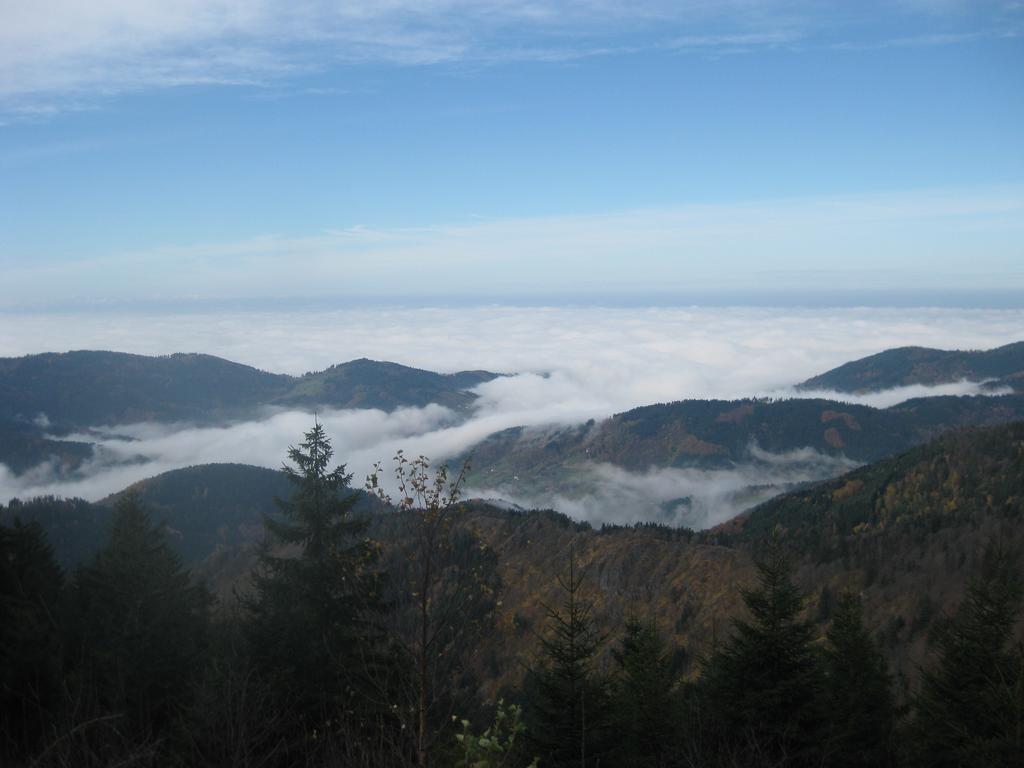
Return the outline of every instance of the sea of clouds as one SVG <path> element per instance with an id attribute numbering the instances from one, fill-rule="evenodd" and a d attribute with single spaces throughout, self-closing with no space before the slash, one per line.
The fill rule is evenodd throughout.
<path id="1" fill-rule="evenodd" d="M 334 441 L 337 456 L 360 480 L 377 460 L 388 462 L 398 448 L 440 461 L 457 456 L 488 435 L 511 426 L 544 428 L 601 418 L 638 405 L 688 398 L 733 398 L 749 396 L 829 396 L 881 407 L 926 394 L 976 394 L 978 383 L 960 382 L 932 388 L 916 386 L 861 396 L 795 392 L 791 386 L 845 362 L 892 347 L 912 345 L 982 350 L 1024 338 L 1024 310 L 877 308 L 810 309 L 731 307 L 485 307 L 255 311 L 9 313 L 0 317 L 0 356 L 78 349 L 108 349 L 145 354 L 205 352 L 272 371 L 298 374 L 364 356 L 444 372 L 478 368 L 513 374 L 478 386 L 476 410 L 465 421 L 438 405 L 385 412 L 373 410 L 321 411 L 318 415 Z M 161 471 L 202 463 L 229 461 L 276 467 L 313 421 L 311 412 L 269 410 L 258 419 L 215 427 L 174 424 L 97 425 L 95 456 L 72 478 L 47 463 L 17 476 L 0 464 L 0 500 L 48 493 L 97 499 Z M 657 468 L 636 475 L 608 465 L 591 467 L 592 490 L 584 496 L 517 497 L 514 489 L 475 487 L 473 495 L 502 497 L 527 506 L 553 506 L 580 518 L 611 522 L 653 519 L 705 527 L 729 518 L 753 501 L 791 484 L 831 476 L 851 467 L 851 463 L 819 456 L 752 456 L 748 465 L 714 472 Z"/>

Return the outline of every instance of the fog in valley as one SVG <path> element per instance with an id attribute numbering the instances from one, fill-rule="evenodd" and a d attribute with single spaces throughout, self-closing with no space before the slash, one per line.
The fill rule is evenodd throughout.
<path id="1" fill-rule="evenodd" d="M 306 314 L 237 313 L 130 316 L 90 313 L 61 318 L 49 315 L 8 315 L 0 355 L 9 356 L 52 346 L 52 323 L 65 323 L 64 349 L 100 347 L 116 337 L 118 350 L 152 354 L 200 350 L 273 371 L 300 373 L 363 356 L 445 372 L 481 368 L 509 374 L 476 387 L 477 400 L 467 416 L 437 405 L 393 410 L 322 410 L 316 414 L 334 441 L 336 460 L 346 463 L 357 487 L 376 461 L 388 463 L 398 449 L 439 462 L 462 456 L 486 436 L 510 427 L 549 428 L 600 419 L 639 405 L 690 398 L 822 397 L 884 408 L 917 396 L 982 394 L 979 382 L 905 387 L 861 395 L 796 391 L 792 385 L 849 360 L 895 346 L 914 345 L 986 349 L 1020 338 L 1024 315 L 1020 310 L 883 309 L 656 308 L 652 309 L 471 307 L 317 312 Z M 833 476 L 855 466 L 849 460 L 807 452 L 771 456 L 752 445 L 748 461 L 732 468 L 711 470 L 655 468 L 636 474 L 608 464 L 578 468 L 572 487 L 541 495 L 535 487 L 489 486 L 478 477 L 467 493 L 526 506 L 551 506 L 582 520 L 622 523 L 647 520 L 698 527 L 711 526 L 794 484 Z M 0 464 L 0 499 L 48 494 L 99 499 L 136 481 L 172 469 L 210 462 L 237 462 L 277 468 L 315 416 L 301 410 L 267 410 L 248 420 L 216 426 L 158 423 L 102 425 L 70 438 L 95 443 L 94 455 L 71 475 L 49 462 L 17 475 Z"/>

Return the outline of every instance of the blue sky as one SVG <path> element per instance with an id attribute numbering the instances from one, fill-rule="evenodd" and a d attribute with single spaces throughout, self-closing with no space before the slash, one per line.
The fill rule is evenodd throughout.
<path id="1" fill-rule="evenodd" d="M 1024 291 L 1024 3 L 987 1 L 831 2 L 744 0 L 618 3 L 427 0 L 362 3 L 111 0 L 104 4 L 0 2 L 0 307 L 125 300 L 379 296 L 515 296 L 921 290 Z"/>

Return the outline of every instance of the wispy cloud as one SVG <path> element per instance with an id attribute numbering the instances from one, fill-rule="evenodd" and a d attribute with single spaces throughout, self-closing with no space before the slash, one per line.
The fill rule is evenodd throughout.
<path id="1" fill-rule="evenodd" d="M 689 205 L 598 214 L 475 220 L 417 228 L 372 229 L 358 226 L 299 237 L 268 235 L 230 242 L 165 247 L 92 259 L 28 262 L 11 254 L 0 290 L 0 308 L 75 300 L 309 297 L 336 295 L 489 295 L 499 286 L 508 293 L 541 292 L 755 290 L 877 290 L 902 285 L 921 289 L 1024 289 L 1020 244 L 1024 241 L 1024 187 L 1002 186 L 726 204 Z M 823 253 L 834 268 L 822 271 Z"/>
<path id="2" fill-rule="evenodd" d="M 665 468 L 652 468 L 644 472 L 632 472 L 611 464 L 597 464 L 574 468 L 573 482 L 585 490 L 575 495 L 520 493 L 514 484 L 492 488 L 483 486 L 469 490 L 471 495 L 502 500 L 526 508 L 553 508 L 575 518 L 594 523 L 626 524 L 648 522 L 699 529 L 709 528 L 731 519 L 743 511 L 799 484 L 833 477 L 856 467 L 856 463 L 841 457 L 832 457 L 807 449 L 781 454 L 758 452 L 755 447 L 749 460 L 733 468 L 716 470 Z"/>
<path id="3" fill-rule="evenodd" d="M 270 83 L 347 64 L 383 63 L 414 67 L 448 62 L 553 61 L 651 48 L 710 51 L 747 50 L 808 40 L 835 27 L 850 27 L 858 41 L 881 18 L 913 19 L 921 29 L 916 33 L 933 44 L 956 42 L 964 30 L 946 30 L 950 18 L 964 24 L 963 5 L 868 4 L 855 15 L 848 3 L 805 0 L 675 0 L 648 0 L 626 4 L 592 0 L 389 0 L 385 2 L 248 0 L 108 0 L 99 4 L 68 0 L 0 3 L 0 100 L 7 115 L 41 115 L 81 100 L 141 89 L 198 84 L 250 85 Z M 1020 17 L 1019 9 L 987 2 L 975 4 L 966 34 L 994 34 L 1007 28 L 997 20 Z"/>

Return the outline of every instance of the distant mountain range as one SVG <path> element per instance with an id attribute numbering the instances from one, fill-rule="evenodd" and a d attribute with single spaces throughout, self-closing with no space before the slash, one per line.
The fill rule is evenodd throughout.
<path id="1" fill-rule="evenodd" d="M 18 474 L 50 458 L 66 468 L 73 468 L 92 455 L 90 443 L 62 440 L 60 436 L 101 426 L 143 422 L 213 424 L 254 417 L 271 408 L 333 409 L 372 408 L 390 411 L 403 407 L 422 407 L 434 402 L 458 412 L 468 412 L 477 396 L 468 390 L 499 375 L 484 370 L 442 374 L 387 362 L 359 359 L 298 377 L 271 373 L 209 355 L 183 354 L 156 357 L 101 351 L 35 354 L 17 358 L 0 358 L 0 462 Z"/>
<path id="2" fill-rule="evenodd" d="M 846 393 L 865 393 L 912 385 L 938 385 L 964 380 L 979 382 L 988 381 L 994 387 L 1009 387 L 1018 392 L 1024 391 L 1024 342 L 1017 342 L 987 351 L 948 351 L 918 347 L 905 347 L 892 349 L 845 364 L 801 383 L 797 388 L 805 390 L 827 390 Z"/>
<path id="3" fill-rule="evenodd" d="M 908 449 L 952 428 L 995 424 L 1024 419 L 1024 341 L 987 351 L 953 352 L 910 347 L 891 350 L 847 364 L 804 382 L 799 388 L 856 392 L 916 384 L 934 385 L 968 378 L 1014 389 L 1014 394 L 970 397 L 936 396 L 918 398 L 884 409 L 820 399 L 691 400 L 639 407 L 598 422 L 566 427 L 516 428 L 493 434 L 472 448 L 471 486 L 514 498 L 579 497 L 588 493 L 593 466 L 610 465 L 633 473 L 658 468 L 728 469 L 754 462 L 804 461 L 810 468 L 797 483 L 831 476 L 852 463 L 866 463 Z M 259 416 L 274 408 L 378 408 L 384 410 L 437 403 L 467 417 L 477 397 L 470 389 L 499 375 L 484 370 L 442 374 L 364 358 L 298 377 L 272 373 L 207 355 L 179 354 L 162 357 L 82 351 L 0 359 L 0 463 L 19 474 L 48 460 L 71 473 L 93 455 L 87 431 L 92 427 L 139 422 L 213 424 Z M 739 491 L 744 506 L 793 487 L 793 482 L 759 488 L 757 479 L 749 489 Z M 815 455 L 845 460 L 813 468 Z"/>
<path id="4" fill-rule="evenodd" d="M 36 354 L 18 358 L 0 358 L 0 421 L 33 424 L 44 414 L 50 430 L 58 433 L 73 429 L 147 421 L 207 423 L 248 416 L 264 407 L 378 408 L 389 411 L 404 406 L 421 407 L 433 402 L 456 410 L 468 408 L 476 398 L 467 389 L 497 377 L 495 373 L 474 370 L 444 375 L 388 362 L 359 359 L 298 377 L 271 373 L 209 355 L 183 354 L 155 357 L 101 351 Z"/>

